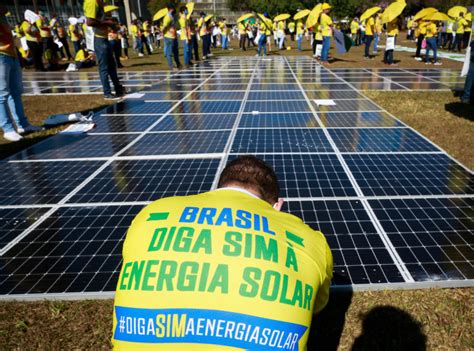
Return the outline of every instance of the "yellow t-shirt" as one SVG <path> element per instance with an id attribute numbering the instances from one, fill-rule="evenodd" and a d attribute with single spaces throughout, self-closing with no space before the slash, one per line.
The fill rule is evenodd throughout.
<path id="1" fill-rule="evenodd" d="M 144 22 L 143 24 L 143 28 L 144 36 L 147 37 L 151 34 L 150 31 L 150 24 L 148 22 Z"/>
<path id="2" fill-rule="evenodd" d="M 8 23 L 6 16 L 0 16 L 0 55 L 5 55 L 13 57 L 17 57 L 17 54 L 15 48 L 13 35 L 12 34 L 10 25 Z"/>
<path id="3" fill-rule="evenodd" d="M 407 23 L 407 29 L 412 29 L 413 25 L 413 20 L 409 20 Z"/>
<path id="4" fill-rule="evenodd" d="M 302 21 L 298 21 L 297 24 L 297 35 L 302 35 L 304 32 L 304 26 Z"/>
<path id="5" fill-rule="evenodd" d="M 454 23 L 454 21 L 450 20 L 448 20 L 447 23 L 446 32 L 449 33 L 453 33 L 452 27 Z"/>
<path id="6" fill-rule="evenodd" d="M 366 30 L 365 34 L 369 36 L 373 36 L 374 34 L 373 30 L 374 30 L 375 25 L 375 21 L 373 17 L 370 17 L 366 22 Z"/>
<path id="7" fill-rule="evenodd" d="M 330 27 L 333 23 L 332 19 L 328 15 L 323 13 L 320 17 L 320 28 L 323 37 L 332 36 L 332 31 Z"/>
<path id="8" fill-rule="evenodd" d="M 380 17 L 378 15 L 375 21 L 375 29 L 376 33 L 381 33 L 382 31 L 382 22 Z"/>
<path id="9" fill-rule="evenodd" d="M 81 49 L 76 53 L 75 57 L 75 61 L 78 62 L 85 61 L 86 59 L 85 51 L 82 49 Z"/>
<path id="10" fill-rule="evenodd" d="M 424 28 L 426 28 L 426 32 L 425 37 L 427 38 L 431 38 L 437 35 L 437 27 L 435 23 L 431 22 Z"/>
<path id="11" fill-rule="evenodd" d="M 68 27 L 69 34 L 71 39 L 71 41 L 76 42 L 80 40 L 80 36 L 77 35 L 77 29 L 75 25 L 70 24 Z"/>
<path id="12" fill-rule="evenodd" d="M 200 28 L 200 33 L 199 31 L 200 36 L 204 36 L 204 35 L 208 34 L 207 23 L 203 20 L 205 19 L 201 17 L 198 21 L 198 28 Z"/>
<path id="13" fill-rule="evenodd" d="M 39 30 L 41 38 L 48 38 L 52 36 L 51 31 L 51 29 L 46 25 L 48 24 L 44 23 L 42 19 L 38 19 L 36 22 L 36 24 Z"/>
<path id="14" fill-rule="evenodd" d="M 327 304 L 333 265 L 332 254 L 322 233 L 314 231 L 295 216 L 274 210 L 270 204 L 241 191 L 222 189 L 193 196 L 160 199 L 143 209 L 132 222 L 123 245 L 123 263 L 115 294 L 112 341 L 116 350 L 239 350 L 271 348 L 278 339 L 282 350 L 305 350 L 313 313 L 321 310 Z"/>
<path id="15" fill-rule="evenodd" d="M 284 21 L 280 21 L 279 23 L 278 21 L 278 30 L 284 30 L 285 28 L 285 23 Z"/>
<path id="16" fill-rule="evenodd" d="M 22 22 L 21 27 L 22 31 L 25 33 L 25 37 L 27 41 L 35 42 L 39 42 L 40 36 L 38 28 L 34 25 L 31 24 L 25 20 L 25 21 Z M 30 30 L 32 33 L 30 34 L 26 31 Z"/>
<path id="17" fill-rule="evenodd" d="M 458 27 L 456 31 L 456 34 L 464 34 L 465 30 L 465 26 L 467 26 L 467 21 L 465 19 L 461 18 L 458 22 L 457 21 Z"/>
<path id="18" fill-rule="evenodd" d="M 295 24 L 294 22 L 290 22 L 288 25 L 288 28 L 290 32 L 294 32 L 295 30 L 296 25 Z"/>
<path id="19" fill-rule="evenodd" d="M 238 29 L 240 34 L 243 35 L 246 33 L 246 29 L 245 25 L 241 22 L 239 23 L 238 24 Z"/>
<path id="20" fill-rule="evenodd" d="M 163 19 L 163 28 L 162 30 L 165 38 L 175 39 L 176 37 L 176 30 L 173 26 L 173 19 L 168 13 Z"/>
<path id="21" fill-rule="evenodd" d="M 428 24 L 427 22 L 423 22 L 419 24 L 419 34 L 422 35 L 426 35 L 427 30 L 426 29 L 426 28 Z"/>
<path id="22" fill-rule="evenodd" d="M 467 21 L 467 26 L 465 28 L 465 32 L 471 32 L 472 30 L 472 23 L 468 22 Z"/>
<path id="23" fill-rule="evenodd" d="M 323 39 L 323 37 L 320 26 L 319 24 L 315 24 L 317 25 L 313 26 L 313 33 L 316 33 L 315 38 L 315 40 L 320 41 L 324 40 Z"/>
<path id="24" fill-rule="evenodd" d="M 350 26 L 351 32 L 351 34 L 357 34 L 359 27 L 359 23 L 355 21 L 352 21 Z"/>
<path id="25" fill-rule="evenodd" d="M 399 34 L 399 31 L 398 26 L 396 22 L 389 22 L 387 25 L 387 35 L 390 36 L 395 36 Z"/>
<path id="26" fill-rule="evenodd" d="M 222 35 L 227 36 L 228 34 L 229 29 L 228 28 L 226 22 L 222 21 L 220 22 L 219 23 L 219 27 L 221 31 Z"/>
<path id="27" fill-rule="evenodd" d="M 130 28 L 130 32 L 133 37 L 137 36 L 138 32 L 138 26 L 134 24 L 132 24 Z"/>
<path id="28" fill-rule="evenodd" d="M 85 17 L 95 19 L 101 21 L 105 19 L 105 15 L 103 5 L 99 4 L 98 0 L 84 0 L 83 9 Z M 93 27 L 94 29 L 95 36 L 101 38 L 108 38 L 109 29 L 108 26 L 102 26 L 97 27 Z"/>
<path id="29" fill-rule="evenodd" d="M 185 14 L 181 14 L 179 19 L 180 33 L 180 40 L 189 40 L 188 33 L 188 27 L 187 23 L 188 20 L 186 15 Z"/>

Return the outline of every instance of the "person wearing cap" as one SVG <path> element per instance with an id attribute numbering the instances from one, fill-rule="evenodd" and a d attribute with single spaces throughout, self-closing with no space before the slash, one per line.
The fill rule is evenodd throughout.
<path id="1" fill-rule="evenodd" d="M 132 222 L 123 244 L 122 263 L 114 298 L 112 343 L 115 351 L 136 350 L 204 351 L 231 350 L 306 350 L 313 319 L 328 303 L 333 272 L 333 256 L 324 234 L 310 227 L 299 218 L 283 210 L 284 200 L 279 198 L 280 190 L 276 173 L 269 165 L 254 156 L 247 155 L 235 158 L 224 169 L 220 175 L 216 190 L 195 195 L 161 198 L 142 209 Z"/>
<path id="2" fill-rule="evenodd" d="M 181 64 L 179 60 L 179 47 L 176 28 L 175 9 L 173 5 L 168 5 L 168 14 L 164 17 L 162 29 L 164 37 L 164 54 L 167 60 L 169 68 L 172 70 L 176 70 L 181 68 Z M 172 58 L 174 58 L 177 67 L 175 68 L 173 65 Z"/>
<path id="3" fill-rule="evenodd" d="M 323 13 L 321 15 L 319 21 L 320 29 L 322 33 L 323 39 L 321 58 L 321 64 L 329 64 L 328 60 L 332 34 L 333 26 L 333 22 L 331 18 L 328 14 L 331 10 L 331 6 L 327 3 L 324 3 L 322 6 Z"/>
<path id="4" fill-rule="evenodd" d="M 95 51 L 98 64 L 98 69 L 103 89 L 105 100 L 115 100 L 120 99 L 125 94 L 125 90 L 120 81 L 117 74 L 117 69 L 111 45 L 108 39 L 109 27 L 114 26 L 115 24 L 114 20 L 106 15 L 104 8 L 104 4 L 103 0 L 84 0 L 83 8 L 87 26 L 93 27 L 94 31 L 94 51 Z M 109 79 L 111 79 L 115 88 L 115 95 L 112 94 Z"/>
<path id="5" fill-rule="evenodd" d="M 17 54 L 11 29 L 6 17 L 7 9 L 5 5 L 0 5 L 0 127 L 3 131 L 3 137 L 7 140 L 14 142 L 21 140 L 23 138 L 21 134 L 38 131 L 42 128 L 31 125 L 25 115 L 22 100 L 23 85 L 22 80 L 22 72 L 19 60 Z"/>
<path id="6" fill-rule="evenodd" d="M 434 65 L 441 65 L 441 64 L 437 59 L 437 27 L 435 22 L 433 21 L 428 21 L 426 27 L 426 32 L 425 36 L 426 40 L 426 47 L 425 64 L 427 65 L 431 64 L 430 60 L 429 59 L 430 50 L 433 50 Z"/>

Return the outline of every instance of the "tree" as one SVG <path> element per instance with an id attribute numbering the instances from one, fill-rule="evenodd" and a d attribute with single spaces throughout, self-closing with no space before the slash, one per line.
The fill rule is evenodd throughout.
<path id="1" fill-rule="evenodd" d="M 148 0 L 147 5 L 147 7 L 151 15 L 153 16 L 156 12 L 165 7 L 169 5 L 167 4 L 174 4 L 177 8 L 180 2 L 175 0 Z"/>

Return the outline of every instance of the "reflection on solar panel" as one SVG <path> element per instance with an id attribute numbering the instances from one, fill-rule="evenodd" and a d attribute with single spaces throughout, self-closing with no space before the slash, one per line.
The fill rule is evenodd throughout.
<path id="1" fill-rule="evenodd" d="M 108 296 L 114 291 L 121 262 L 121 247 L 128 225 L 144 205 L 160 197 L 201 193 L 212 189 L 225 162 L 242 154 L 257 154 L 275 168 L 286 203 L 284 210 L 301 217 L 311 227 L 324 233 L 334 254 L 334 286 L 358 289 L 440 286 L 473 286 L 473 174 L 426 139 L 399 121 L 363 95 L 358 89 L 447 89 L 458 82 L 457 72 L 447 70 L 361 69 L 326 69 L 307 57 L 275 57 L 268 60 L 253 58 L 220 58 L 174 74 L 163 72 L 131 72 L 124 76 L 129 82 L 148 85 L 142 98 L 126 101 L 104 109 L 95 118 L 97 128 L 88 135 L 57 135 L 27 149 L 0 164 L 0 298 L 31 296 L 41 298 L 67 293 L 77 296 Z M 46 76 L 28 72 L 28 89 L 40 92 L 80 89 L 91 90 L 98 79 L 97 73 Z M 332 106 L 317 106 L 316 100 L 334 100 Z"/>

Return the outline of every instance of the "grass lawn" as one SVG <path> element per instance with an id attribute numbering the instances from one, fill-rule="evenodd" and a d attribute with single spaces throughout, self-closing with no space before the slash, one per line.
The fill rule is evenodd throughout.
<path id="1" fill-rule="evenodd" d="M 472 309 L 474 305 L 474 288 L 459 289 L 444 289 L 385 291 L 345 293 L 333 293 L 328 306 L 316 319 L 311 333 L 309 350 L 351 349 L 356 350 L 469 350 L 474 348 Z M 37 349 L 109 349 L 112 324 L 112 300 L 90 300 L 82 301 L 0 302 L 0 349 L 32 350 Z M 426 136 L 470 168 L 474 169 L 474 126 L 471 107 L 459 104 L 459 99 L 449 92 L 386 92 L 372 91 L 365 94 L 394 115 Z M 50 114 L 67 113 L 100 108 L 107 104 L 100 95 L 43 96 L 24 97 L 25 108 L 32 123 L 38 124 Z M 384 67 L 379 56 L 374 60 L 368 62 L 362 59 L 362 47 L 356 47 L 347 55 L 334 55 L 338 59 L 331 67 Z M 166 69 L 162 51 L 149 57 L 124 60 L 125 70 L 155 70 Z M 62 128 L 56 128 L 31 135 L 20 143 L 8 143 L 0 140 L 0 159 L 55 133 Z M 395 57 L 400 60 L 401 68 L 427 67 L 417 62 L 407 53 L 396 53 Z M 215 51 L 216 56 L 223 55 L 237 56 L 256 54 L 253 48 L 244 53 L 237 49 L 226 52 Z M 310 55 L 309 51 L 299 52 L 292 50 L 273 54 L 280 55 Z M 442 68 L 461 69 L 462 63 L 446 61 Z M 401 45 L 413 45 L 402 40 Z"/>

